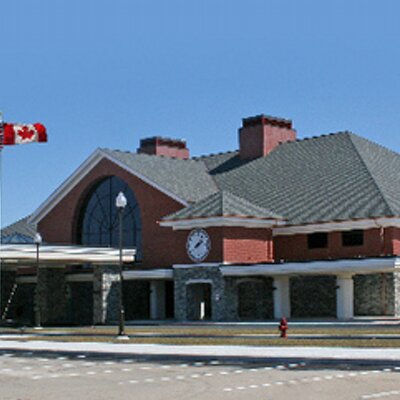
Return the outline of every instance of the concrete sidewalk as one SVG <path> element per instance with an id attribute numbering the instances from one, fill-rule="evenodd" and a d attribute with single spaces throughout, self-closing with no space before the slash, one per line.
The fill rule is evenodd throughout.
<path id="1" fill-rule="evenodd" d="M 9 336 L 10 340 L 0 340 L 0 350 L 39 351 L 104 354 L 120 356 L 125 355 L 139 356 L 180 357 L 225 358 L 240 358 L 260 360 L 269 360 L 273 359 L 288 360 L 298 359 L 309 360 L 343 361 L 394 362 L 400 362 L 400 348 L 370 348 L 366 349 L 335 347 L 277 347 L 245 346 L 203 346 L 199 345 L 193 346 L 160 345 L 152 344 L 110 343 L 74 342 L 26 341 L 13 340 Z"/>

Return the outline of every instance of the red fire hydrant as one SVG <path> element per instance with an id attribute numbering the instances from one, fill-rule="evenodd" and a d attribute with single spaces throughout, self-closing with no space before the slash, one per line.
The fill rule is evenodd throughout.
<path id="1" fill-rule="evenodd" d="M 281 318 L 279 326 L 279 329 L 281 333 L 280 336 L 282 338 L 287 338 L 288 323 L 287 322 L 286 318 L 282 317 L 284 318 Z"/>

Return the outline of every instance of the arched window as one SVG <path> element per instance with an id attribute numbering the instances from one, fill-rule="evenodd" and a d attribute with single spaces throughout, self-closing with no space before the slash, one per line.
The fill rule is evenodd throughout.
<path id="1" fill-rule="evenodd" d="M 137 259 L 141 259 L 141 223 L 139 207 L 133 192 L 125 182 L 116 176 L 112 176 L 106 178 L 96 185 L 94 187 L 87 197 L 82 208 L 78 228 L 78 240 L 80 244 L 90 246 L 106 246 L 119 247 L 119 223 L 118 212 L 115 205 L 115 200 L 120 190 L 124 193 L 127 199 L 127 205 L 123 213 L 123 248 L 135 247 L 137 250 Z"/>

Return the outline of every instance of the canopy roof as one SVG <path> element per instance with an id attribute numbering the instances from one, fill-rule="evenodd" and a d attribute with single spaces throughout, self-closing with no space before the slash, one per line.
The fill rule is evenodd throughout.
<path id="1" fill-rule="evenodd" d="M 119 264 L 119 249 L 104 247 L 67 246 L 66 246 L 42 245 L 39 249 L 39 265 L 70 264 L 81 264 L 86 263 L 116 265 Z M 1 262 L 13 264 L 31 264 L 37 262 L 36 246 L 31 244 L 6 244 L 1 245 L 0 258 Z M 135 259 L 136 249 L 123 249 L 123 257 L 122 261 L 125 263 L 132 263 Z"/>

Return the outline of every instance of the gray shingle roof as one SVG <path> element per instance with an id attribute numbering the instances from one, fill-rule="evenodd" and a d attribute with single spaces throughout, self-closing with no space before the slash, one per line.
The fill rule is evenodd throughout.
<path id="1" fill-rule="evenodd" d="M 200 159 L 207 165 L 219 188 L 230 192 L 287 218 L 289 224 L 297 224 L 400 215 L 400 155 L 349 132 L 345 132 L 281 144 L 267 156 L 247 162 L 241 162 L 237 153 L 229 153 Z"/>
<path id="2" fill-rule="evenodd" d="M 15 244 L 30 243 L 34 242 L 33 238 L 34 238 L 36 231 L 36 226 L 28 222 L 29 216 L 28 216 L 6 227 L 1 230 L 1 243 L 10 243 Z"/>
<path id="3" fill-rule="evenodd" d="M 110 155 L 131 169 L 141 174 L 156 184 L 173 194 L 179 198 L 188 202 L 195 202 L 218 191 L 217 187 L 211 176 L 209 175 L 205 164 L 192 159 L 186 160 L 143 154 L 139 154 L 107 149 L 102 149 L 102 151 Z"/>
<path id="4" fill-rule="evenodd" d="M 212 217 L 229 217 L 233 216 L 238 217 L 253 218 L 255 217 L 265 219 L 282 219 L 282 217 L 276 214 L 254 204 L 242 198 L 225 191 L 221 191 L 211 195 L 203 199 L 198 202 L 162 219 L 165 220 L 177 220 Z"/>

